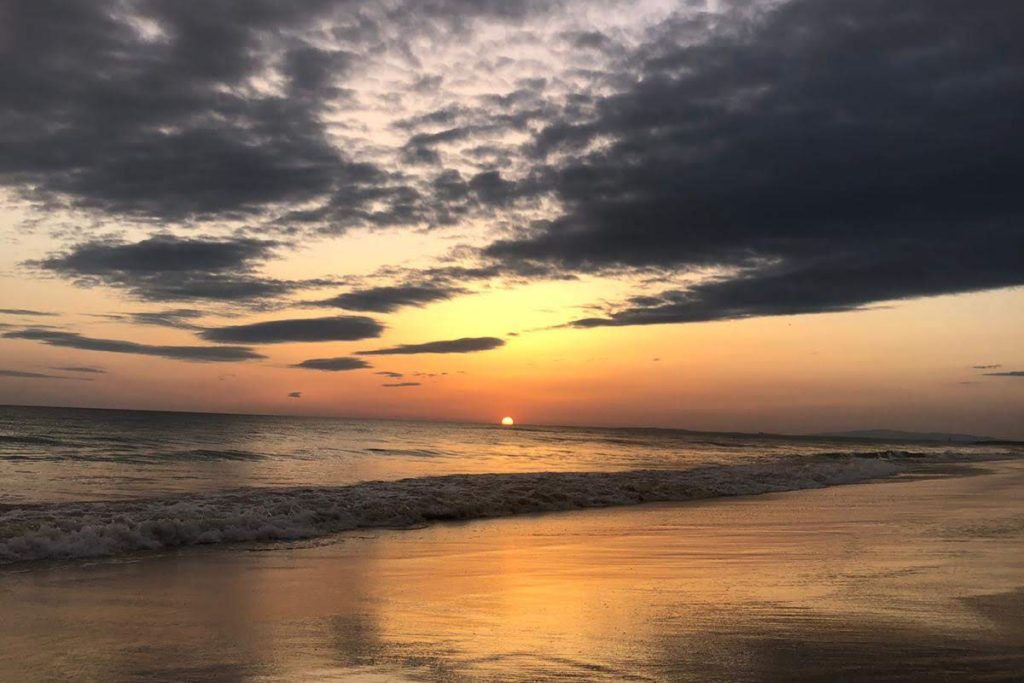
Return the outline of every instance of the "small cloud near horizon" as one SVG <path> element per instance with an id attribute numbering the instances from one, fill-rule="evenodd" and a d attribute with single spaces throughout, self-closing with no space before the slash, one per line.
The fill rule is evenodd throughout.
<path id="1" fill-rule="evenodd" d="M 372 365 L 361 359 L 349 357 L 336 357 L 334 358 L 325 358 L 309 359 L 290 366 L 294 368 L 318 370 L 335 372 L 371 368 Z"/>

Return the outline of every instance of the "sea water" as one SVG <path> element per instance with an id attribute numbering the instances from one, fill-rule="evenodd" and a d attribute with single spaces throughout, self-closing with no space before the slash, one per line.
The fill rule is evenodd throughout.
<path id="1" fill-rule="evenodd" d="M 408 526 L 439 520 L 499 517 L 528 513 L 805 489 L 891 477 L 933 465 L 1018 457 L 1024 452 L 1014 444 L 909 442 L 693 432 L 681 430 L 514 426 L 421 422 L 50 408 L 0 407 L 0 563 L 105 556 L 190 545 L 316 538 L 357 528 Z"/>

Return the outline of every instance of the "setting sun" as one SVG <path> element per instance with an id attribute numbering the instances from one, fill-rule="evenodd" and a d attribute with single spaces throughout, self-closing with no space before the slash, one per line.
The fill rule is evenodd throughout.
<path id="1" fill-rule="evenodd" d="M 514 425 L 514 421 L 512 417 L 506 417 L 502 418 L 501 423 L 504 426 L 512 426 Z"/>

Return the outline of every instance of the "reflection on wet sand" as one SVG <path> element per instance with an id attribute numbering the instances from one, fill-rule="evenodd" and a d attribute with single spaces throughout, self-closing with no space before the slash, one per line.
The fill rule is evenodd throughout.
<path id="1" fill-rule="evenodd" d="M 733 500 L 548 515 L 349 536 L 331 545 L 196 551 L 124 562 L 12 570 L 0 575 L 0 679 L 30 683 L 54 680 L 260 682 L 309 681 L 836 681 L 1012 681 L 1024 667 L 1024 467 L 1006 462 L 984 476 L 873 484 Z"/>

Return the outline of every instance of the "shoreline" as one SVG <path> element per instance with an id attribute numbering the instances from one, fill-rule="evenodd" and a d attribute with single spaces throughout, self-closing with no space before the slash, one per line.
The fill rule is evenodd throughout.
<path id="1" fill-rule="evenodd" d="M 0 575 L 0 678 L 35 683 L 57 679 L 111 683 L 182 680 L 216 683 L 283 683 L 293 681 L 518 681 L 522 680 L 783 681 L 1015 681 L 1024 662 L 1024 468 L 1024 462 L 985 463 L 982 474 L 881 481 L 793 492 L 433 524 L 424 528 L 360 530 L 294 546 L 225 546 L 18 570 L 16 565 Z"/>
<path id="2" fill-rule="evenodd" d="M 708 465 L 686 469 L 458 474 L 386 481 L 369 481 L 337 487 L 255 488 L 169 498 L 47 504 L 0 510 L 0 566 L 25 562 L 113 557 L 180 547 L 263 541 L 292 541 L 325 537 L 348 530 L 410 527 L 442 521 L 517 517 L 529 513 L 630 506 L 653 502 L 674 502 L 819 488 L 894 477 L 902 471 L 918 470 L 913 453 L 886 453 L 802 455 L 765 463 Z"/>

